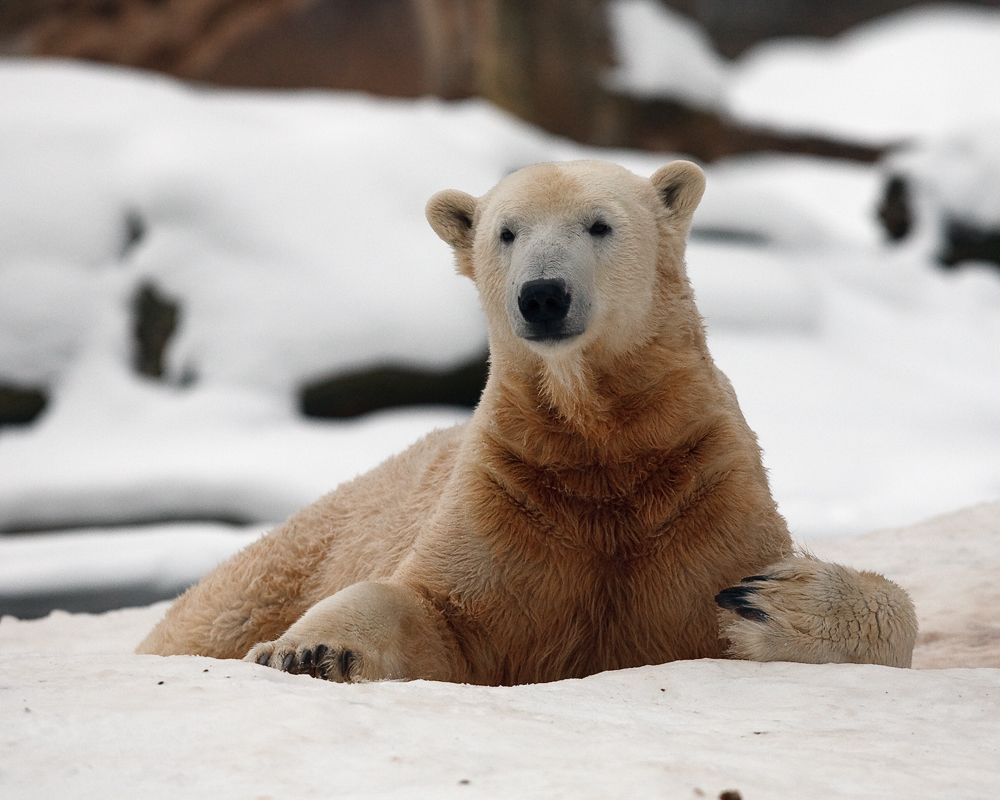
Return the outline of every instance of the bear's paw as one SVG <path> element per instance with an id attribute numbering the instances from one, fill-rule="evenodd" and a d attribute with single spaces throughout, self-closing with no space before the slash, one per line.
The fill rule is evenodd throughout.
<path id="1" fill-rule="evenodd" d="M 254 646 L 243 660 L 294 674 L 302 674 L 336 682 L 354 682 L 362 679 L 363 667 L 363 660 L 357 651 L 346 648 L 332 648 L 325 644 L 317 644 L 310 646 L 300 645 L 295 647 L 277 640 L 272 642 L 260 643 Z"/>
<path id="2" fill-rule="evenodd" d="M 811 663 L 857 663 L 910 667 L 917 630 L 916 614 L 908 594 L 896 584 L 875 573 L 858 571 L 805 556 L 795 556 L 773 565 L 761 574 L 744 578 L 739 585 L 724 589 L 714 598 L 720 607 L 720 633 L 729 643 L 728 655 L 758 661 L 789 661 Z"/>

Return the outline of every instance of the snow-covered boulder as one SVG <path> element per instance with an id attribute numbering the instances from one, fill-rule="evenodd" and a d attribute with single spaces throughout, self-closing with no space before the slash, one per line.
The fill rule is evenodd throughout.
<path id="1" fill-rule="evenodd" d="M 987 262 L 1000 267 L 1000 125 L 983 125 L 924 140 L 890 156 L 881 167 L 886 177 L 879 215 L 890 239 L 922 249 L 948 267 L 970 262 Z"/>
<path id="2" fill-rule="evenodd" d="M 726 98 L 732 113 L 743 120 L 786 130 L 798 130 L 883 143 L 893 143 L 996 119 L 1000 113 L 1000 10 L 959 4 L 915 7 L 871 21 L 830 40 L 795 38 L 766 41 L 747 52 L 733 65 Z"/>
<path id="3" fill-rule="evenodd" d="M 715 51 L 708 36 L 698 24 L 655 0 L 612 0 L 607 7 L 608 19 L 614 51 L 618 64 L 605 75 L 607 87 L 623 94 L 646 98 L 671 98 L 707 108 L 721 108 L 724 99 L 727 74 L 725 62 Z"/>

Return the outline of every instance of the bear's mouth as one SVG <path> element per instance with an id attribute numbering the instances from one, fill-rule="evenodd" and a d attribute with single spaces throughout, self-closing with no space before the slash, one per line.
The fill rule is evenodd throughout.
<path id="1" fill-rule="evenodd" d="M 575 338 L 580 335 L 583 331 L 567 330 L 563 329 L 557 330 L 545 330 L 541 331 L 535 330 L 533 325 L 532 328 L 520 334 L 523 339 L 531 342 L 545 344 L 554 344 L 566 341 Z"/>

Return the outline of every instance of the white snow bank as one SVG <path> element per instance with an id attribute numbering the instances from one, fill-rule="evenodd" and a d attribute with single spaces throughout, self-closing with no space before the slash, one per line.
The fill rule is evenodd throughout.
<path id="1" fill-rule="evenodd" d="M 887 171 L 902 170 L 924 184 L 927 191 L 934 195 L 941 209 L 962 220 L 988 228 L 1000 226 L 1000 116 L 997 124 L 951 132 L 945 136 L 924 141 L 921 145 L 899 154 L 884 166 Z"/>
<path id="2" fill-rule="evenodd" d="M 0 541 L 0 591 L 4 596 L 23 597 L 41 594 L 100 590 L 115 586 L 138 585 L 162 592 L 177 591 L 194 583 L 207 572 L 263 534 L 268 528 L 260 526 L 235 527 L 216 523 L 176 523 L 149 526 L 65 531 L 43 535 L 13 537 Z"/>
<path id="3" fill-rule="evenodd" d="M 336 685 L 236 661 L 131 655 L 131 650 L 166 609 L 163 605 L 96 616 L 59 613 L 35 622 L 0 620 L 0 749 L 4 753 L 0 789 L 6 799 L 43 796 L 104 797 L 110 792 L 153 798 L 182 796 L 245 797 L 419 797 L 602 798 L 613 796 L 717 797 L 724 790 L 739 790 L 744 798 L 983 797 L 992 796 L 1000 776 L 1000 669 L 901 670 L 869 666 L 693 661 L 599 674 L 586 679 L 511 688 L 487 688 L 427 682 Z M 1000 554 L 1000 503 L 899 530 L 821 544 L 857 567 L 893 567 L 889 575 L 912 591 L 924 631 L 917 652 L 934 651 L 955 666 L 971 658 L 1000 667 L 1000 624 L 993 581 Z M 949 656 L 933 636 L 950 614 L 955 632 L 967 620 L 979 620 L 981 638 L 992 640 L 992 651 L 953 647 Z"/>
<path id="4" fill-rule="evenodd" d="M 71 358 L 91 345 L 81 321 L 121 316 L 139 284 L 148 279 L 181 304 L 180 329 L 167 354 L 167 378 L 175 382 L 193 374 L 200 380 L 286 392 L 304 378 L 381 361 L 447 367 L 482 352 L 486 337 L 472 284 L 454 278 L 449 252 L 423 220 L 423 206 L 433 192 L 456 185 L 481 194 L 513 168 L 558 157 L 561 145 L 484 103 L 397 102 L 315 93 L 213 92 L 112 68 L 54 62 L 0 61 L 0 278 L 0 347 L 0 375 L 25 381 L 42 379 L 57 385 Z M 34 332 L 48 328 L 58 331 L 36 338 Z"/>
<path id="5" fill-rule="evenodd" d="M 882 174 L 868 166 L 851 162 L 800 156 L 758 154 L 744 157 L 725 159 L 710 166 L 705 194 L 693 220 L 696 239 L 701 231 L 724 231 L 757 234 L 761 244 L 811 255 L 847 245 L 877 252 L 882 239 L 874 212 L 881 190 Z"/>
<path id="6" fill-rule="evenodd" d="M 0 489 L 0 528 L 17 530 L 172 519 L 218 519 L 277 522 L 342 483 L 372 468 L 432 430 L 449 426 L 467 418 L 469 412 L 455 408 L 414 408 L 337 422 L 311 422 L 258 414 L 259 396 L 215 396 L 208 391 L 189 393 L 181 399 L 154 396 L 114 418 L 107 414 L 60 416 L 34 430 L 7 432 L 0 441 L 0 467 L 6 475 Z M 124 391 L 116 396 L 119 401 L 132 399 Z"/>
<path id="7" fill-rule="evenodd" d="M 124 70 L 65 63 L 0 60 L 0 156 L 5 164 L 53 162 L 52 170 L 12 170 L 0 187 L 0 204 L 18 224 L 0 219 L 0 380 L 41 381 L 53 391 L 49 410 L 30 428 L 0 431 L 0 530 L 216 518 L 272 523 L 460 413 L 385 414 L 351 423 L 305 422 L 295 414 L 295 386 L 318 374 L 400 360 L 442 367 L 480 353 L 486 339 L 472 284 L 453 273 L 450 254 L 423 220 L 423 204 L 435 190 L 452 187 L 480 194 L 511 169 L 538 160 L 604 156 L 647 175 L 671 156 L 581 148 L 540 133 L 481 103 L 389 102 L 335 94 L 207 91 Z M 764 449 L 778 503 L 798 535 L 837 535 L 897 524 L 1000 496 L 1000 282 L 985 273 L 938 274 L 926 250 L 884 248 L 872 216 L 880 173 L 872 168 L 801 158 L 737 159 L 711 167 L 689 254 L 690 272 L 713 352 L 732 381 Z M 140 380 L 131 372 L 131 298 L 145 279 L 181 302 L 181 327 L 166 354 L 167 382 Z"/>
<path id="8" fill-rule="evenodd" d="M 958 5 L 913 9 L 868 23 L 831 40 L 777 40 L 759 45 L 735 64 L 727 90 L 731 113 L 748 121 L 782 127 L 878 141 L 895 141 L 1000 118 L 1000 11 Z"/>
<path id="9" fill-rule="evenodd" d="M 343 686 L 278 673 L 255 665 L 199 659 L 95 655 L 69 662 L 65 656 L 3 655 L 0 660 L 6 686 L 0 697 L 5 723 L 0 738 L 6 757 L 0 785 L 10 800 L 47 795 L 98 798 L 114 792 L 151 798 L 205 797 L 582 798 L 633 796 L 717 797 L 724 790 L 739 790 L 743 797 L 800 798 L 805 794 L 833 798 L 906 796 L 910 798 L 987 797 L 996 788 L 1000 670 L 907 672 L 883 668 L 701 661 L 604 674 L 580 681 L 507 689 L 425 683 Z"/>
<path id="10" fill-rule="evenodd" d="M 933 514 L 1000 497 L 1000 289 L 995 272 L 963 269 L 949 274 L 931 267 L 932 250 L 924 246 L 896 248 L 880 243 L 872 212 L 878 192 L 878 171 L 858 166 L 830 165 L 813 159 L 761 158 L 720 165 L 710 170 L 704 216 L 699 209 L 687 259 L 697 301 L 708 325 L 710 350 L 735 387 L 745 414 L 763 446 L 773 491 L 795 534 L 808 537 L 836 535 L 910 523 Z M 746 234 L 764 238 L 769 246 L 751 246 L 739 240 Z M 700 236 L 698 230 L 734 233 L 730 240 Z M 795 213 L 760 213 L 784 204 Z"/>
<path id="11" fill-rule="evenodd" d="M 709 337 L 714 358 L 736 387 L 744 414 L 763 445 L 773 492 L 795 535 L 806 537 L 830 536 L 910 522 L 946 510 L 937 501 L 947 497 L 952 508 L 998 497 L 1000 487 L 1000 413 L 996 378 L 1000 354 L 995 323 L 971 312 L 966 317 L 933 306 L 928 295 L 913 306 L 903 301 L 843 290 L 826 296 L 821 333 L 814 339 L 765 331 L 755 337 L 719 330 Z M 943 275 L 939 300 L 949 308 L 975 307 L 977 282 L 960 275 L 950 284 Z"/>
<path id="12" fill-rule="evenodd" d="M 615 0 L 607 6 L 608 19 L 617 66 L 607 72 L 605 79 L 609 87 L 622 93 L 641 97 L 684 99 L 698 106 L 718 107 L 724 98 L 727 73 L 726 64 L 713 48 L 710 39 L 699 25 L 655 0 Z"/>

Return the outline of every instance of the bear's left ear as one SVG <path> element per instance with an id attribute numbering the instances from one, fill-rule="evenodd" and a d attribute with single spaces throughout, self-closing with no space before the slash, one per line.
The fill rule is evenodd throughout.
<path id="1" fill-rule="evenodd" d="M 431 197 L 426 206 L 425 213 L 430 224 L 439 237 L 457 251 L 465 250 L 471 248 L 474 236 L 474 217 L 477 200 L 469 194 L 456 190 L 444 190 Z"/>
<path id="2" fill-rule="evenodd" d="M 664 206 L 681 222 L 690 223 L 691 218 L 701 199 L 705 188 L 705 177 L 702 169 L 692 162 L 678 160 L 670 163 L 659 169 L 651 176 L 650 181 Z"/>

